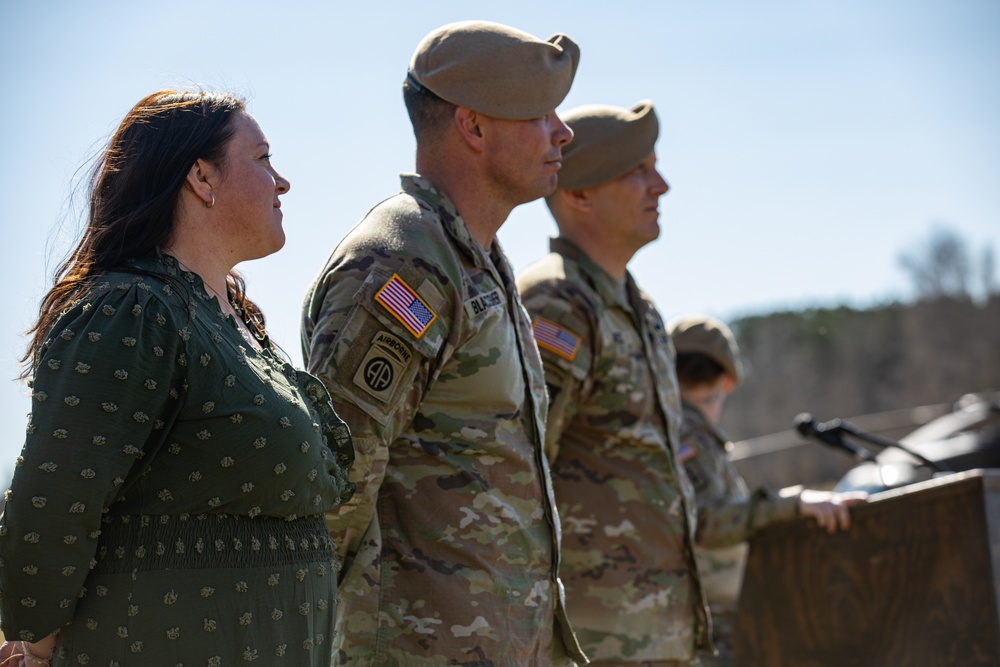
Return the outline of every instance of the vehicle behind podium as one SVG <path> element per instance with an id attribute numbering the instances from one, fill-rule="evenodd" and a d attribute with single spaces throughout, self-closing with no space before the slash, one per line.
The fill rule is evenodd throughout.
<path id="1" fill-rule="evenodd" d="M 836 485 L 835 491 L 865 491 L 872 493 L 887 489 L 901 487 L 945 473 L 976 469 L 1000 468 L 1000 393 L 965 394 L 956 404 L 952 411 L 929 422 L 897 441 L 864 431 L 841 419 L 818 424 L 809 414 L 801 414 L 795 418 L 796 430 L 807 438 L 842 451 L 858 460 L 859 464 L 847 472 Z M 871 444 L 878 448 L 877 453 L 870 451 Z"/>

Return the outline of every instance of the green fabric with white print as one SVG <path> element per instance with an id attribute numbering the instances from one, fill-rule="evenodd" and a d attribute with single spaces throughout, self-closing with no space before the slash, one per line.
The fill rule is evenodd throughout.
<path id="1" fill-rule="evenodd" d="M 326 667 L 331 659 L 330 630 L 337 611 L 334 548 L 322 516 L 352 495 L 347 473 L 354 455 L 348 430 L 330 406 L 330 397 L 320 381 L 298 370 L 271 349 L 258 350 L 244 340 L 234 320 L 223 312 L 198 275 L 181 270 L 172 256 L 149 256 L 127 262 L 100 276 L 59 318 L 48 333 L 34 370 L 31 415 L 0 525 L 0 613 L 6 638 L 36 640 L 59 630 L 52 665 L 218 665 L 260 659 L 260 664 Z"/>

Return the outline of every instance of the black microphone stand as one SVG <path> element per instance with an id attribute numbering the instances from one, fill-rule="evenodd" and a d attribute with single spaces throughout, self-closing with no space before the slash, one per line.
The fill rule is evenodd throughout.
<path id="1" fill-rule="evenodd" d="M 929 459 L 899 442 L 879 435 L 862 431 L 849 422 L 837 418 L 825 423 L 827 431 L 840 432 L 870 443 L 886 448 L 895 448 L 915 458 L 936 472 L 952 472 L 950 468 L 945 464 Z"/>

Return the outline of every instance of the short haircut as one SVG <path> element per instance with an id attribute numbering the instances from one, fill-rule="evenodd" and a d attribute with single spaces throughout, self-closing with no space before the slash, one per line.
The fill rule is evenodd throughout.
<path id="1" fill-rule="evenodd" d="M 418 144 L 436 142 L 443 136 L 453 117 L 457 106 L 441 98 L 426 88 L 414 86 L 409 80 L 403 82 L 403 98 L 413 129 Z"/>

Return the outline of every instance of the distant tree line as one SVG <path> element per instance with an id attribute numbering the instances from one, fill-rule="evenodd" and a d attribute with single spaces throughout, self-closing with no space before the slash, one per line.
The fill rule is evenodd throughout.
<path id="1" fill-rule="evenodd" d="M 936 228 L 922 245 L 900 255 L 900 267 L 910 275 L 916 302 L 892 304 L 863 310 L 846 307 L 822 308 L 745 317 L 730 323 L 738 340 L 748 372 L 746 382 L 729 398 L 722 423 L 732 438 L 745 439 L 791 428 L 795 415 L 806 411 L 823 420 L 954 401 L 969 392 L 1000 390 L 1000 293 L 997 289 L 992 249 L 984 249 L 976 260 L 965 241 L 948 228 Z"/>
<path id="2" fill-rule="evenodd" d="M 743 318 L 732 323 L 747 369 L 747 378 L 728 401 L 722 423 L 732 438 L 745 439 L 790 428 L 795 414 L 808 411 L 821 419 L 853 416 L 957 400 L 961 395 L 975 391 L 1000 390 L 1000 295 L 994 294 L 980 306 L 965 298 L 939 297 L 908 305 L 896 304 L 863 311 L 844 307 L 780 313 Z"/>

